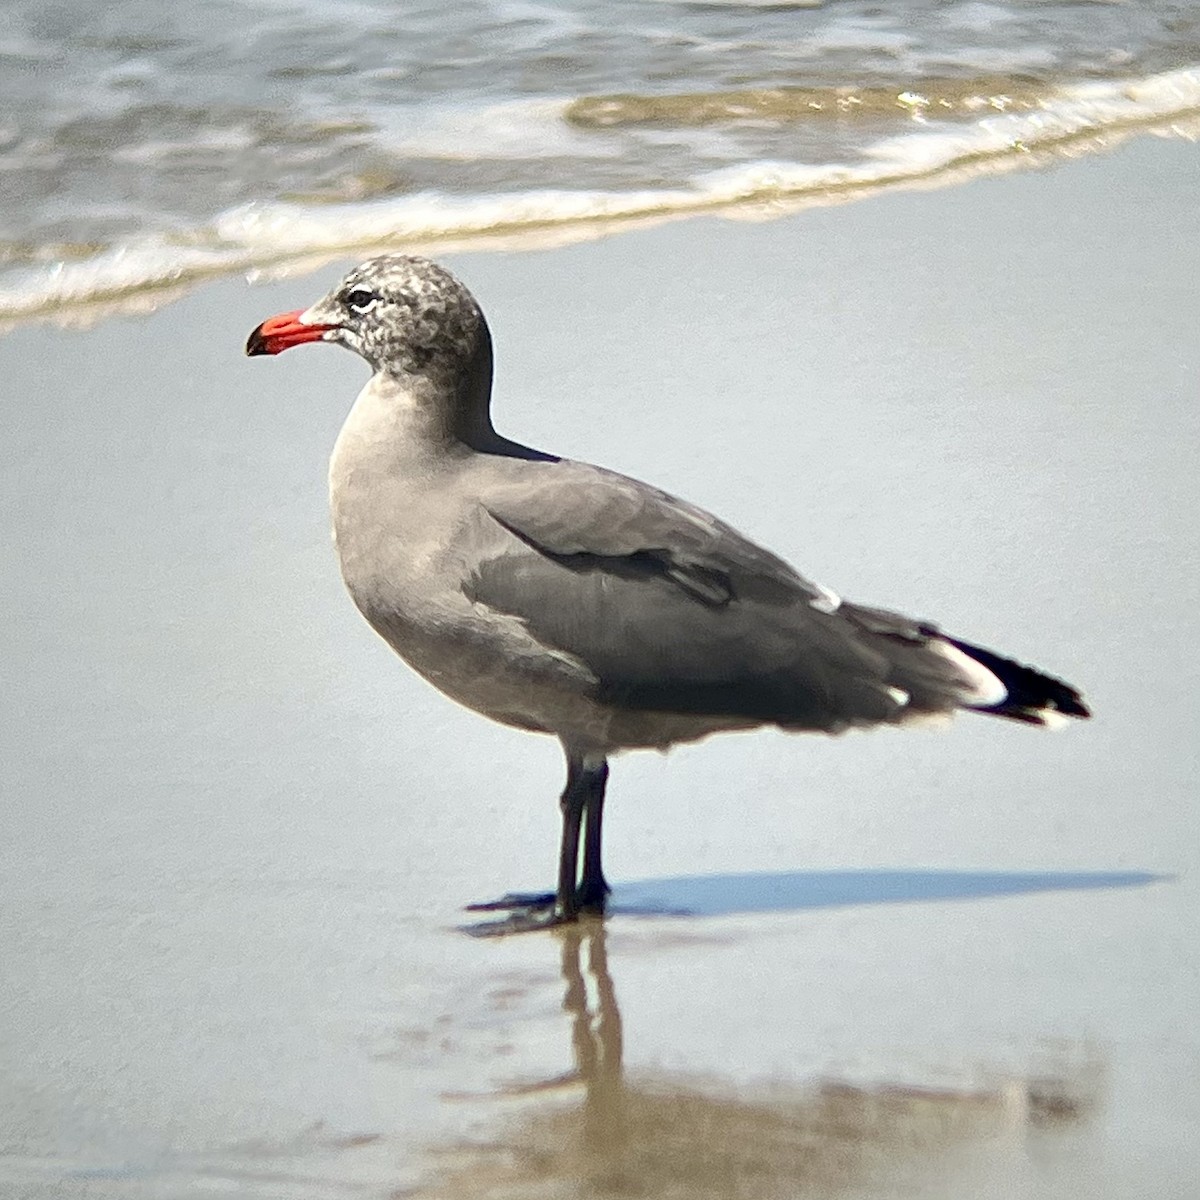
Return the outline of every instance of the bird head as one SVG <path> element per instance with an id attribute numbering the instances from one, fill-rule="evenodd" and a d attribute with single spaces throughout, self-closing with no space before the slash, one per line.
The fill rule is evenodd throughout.
<path id="1" fill-rule="evenodd" d="M 400 377 L 425 375 L 453 377 L 475 359 L 487 334 L 483 316 L 473 296 L 449 271 L 426 259 L 403 255 L 385 255 L 370 259 L 354 268 L 327 295 L 307 309 L 281 314 L 264 321 L 250 334 L 245 347 L 248 356 L 273 355 L 307 342 L 326 341 L 343 346 L 362 356 L 376 372 Z"/>

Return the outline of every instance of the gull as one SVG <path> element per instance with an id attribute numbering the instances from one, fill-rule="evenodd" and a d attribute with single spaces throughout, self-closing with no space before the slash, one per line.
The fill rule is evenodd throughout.
<path id="1" fill-rule="evenodd" d="M 510 908 L 512 928 L 544 928 L 604 909 L 610 890 L 602 865 L 602 824 L 609 758 L 628 749 L 666 749 L 720 732 L 767 726 L 822 734 L 919 722 L 965 710 L 1038 726 L 1091 715 L 1077 690 L 1059 679 L 948 634 L 926 621 L 844 600 L 706 511 L 633 478 L 519 444 L 495 431 L 490 412 L 494 352 L 488 326 L 477 301 L 449 270 L 421 257 L 385 254 L 360 264 L 312 307 L 267 319 L 247 339 L 247 355 L 272 355 L 312 341 L 341 345 L 363 357 L 374 372 L 354 403 L 333 448 L 328 476 L 334 540 L 346 588 L 364 618 L 407 664 L 450 698 L 500 723 L 558 738 L 566 758 L 557 888 L 547 896 L 511 895 L 477 908 Z"/>

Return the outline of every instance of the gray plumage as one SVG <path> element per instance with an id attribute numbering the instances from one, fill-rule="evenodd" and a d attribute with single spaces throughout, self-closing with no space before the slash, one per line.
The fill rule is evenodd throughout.
<path id="1" fill-rule="evenodd" d="M 636 480 L 522 446 L 495 433 L 489 412 L 493 352 L 486 322 L 471 294 L 447 271 L 423 259 L 388 255 L 362 264 L 308 311 L 266 321 L 248 342 L 248 353 L 272 353 L 307 340 L 342 343 L 366 358 L 376 372 L 358 398 L 339 436 L 329 470 L 335 539 L 347 588 L 366 619 L 411 666 L 456 700 L 499 721 L 559 737 L 575 777 L 597 772 L 606 757 L 622 749 L 667 746 L 714 732 L 763 725 L 832 733 L 970 708 L 1040 724 L 1053 714 L 1088 715 L 1077 692 L 1066 684 L 897 614 L 845 603 L 710 514 Z M 559 918 L 575 914 L 560 863 Z M 593 891 L 600 885 L 598 814 Z"/>

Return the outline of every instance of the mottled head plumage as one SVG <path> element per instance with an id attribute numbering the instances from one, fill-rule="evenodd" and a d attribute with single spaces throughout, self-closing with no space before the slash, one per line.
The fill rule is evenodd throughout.
<path id="1" fill-rule="evenodd" d="M 304 324 L 329 326 L 323 338 L 359 353 L 376 371 L 398 376 L 428 375 L 436 378 L 455 377 L 474 360 L 487 336 L 484 318 L 473 296 L 457 278 L 444 268 L 424 258 L 395 254 L 370 259 L 351 270 L 328 295 L 304 312 L 299 320 Z"/>

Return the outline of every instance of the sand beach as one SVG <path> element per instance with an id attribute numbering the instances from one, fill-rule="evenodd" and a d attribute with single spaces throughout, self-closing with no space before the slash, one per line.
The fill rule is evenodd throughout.
<path id="1" fill-rule="evenodd" d="M 6 692 L 0 856 L 0 1195 L 18 1200 L 399 1197 L 872 1197 L 1186 1200 L 1200 1189 L 1200 644 L 1199 150 L 1185 137 L 1141 137 L 1039 170 L 880 194 L 770 219 L 691 217 L 564 246 L 441 255 L 482 301 L 497 345 L 496 425 L 512 437 L 653 481 L 714 511 L 844 595 L 909 611 L 1061 674 L 1085 689 L 1096 719 L 1052 735 L 964 717 L 947 729 L 815 739 L 760 732 L 614 763 L 606 842 L 616 910 L 603 926 L 484 942 L 461 933 L 465 903 L 552 881 L 561 768 L 557 746 L 458 710 L 405 669 L 359 619 L 343 592 L 328 537 L 325 462 L 365 367 L 332 347 L 247 361 L 243 339 L 264 317 L 314 301 L 349 263 L 256 285 L 221 277 L 148 314 L 117 316 L 83 330 L 21 324 L 0 340 Z"/>

